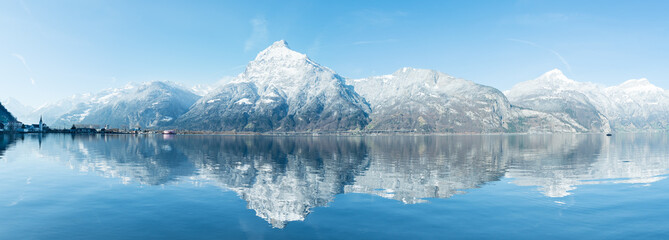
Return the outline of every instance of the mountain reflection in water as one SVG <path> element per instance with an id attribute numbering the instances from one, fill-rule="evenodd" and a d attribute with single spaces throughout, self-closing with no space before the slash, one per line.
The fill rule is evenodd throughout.
<path id="1" fill-rule="evenodd" d="M 52 135 L 41 137 L 42 151 L 78 171 L 95 172 L 105 177 L 118 178 L 127 183 L 136 182 L 146 185 L 168 185 L 183 180 L 215 185 L 236 192 L 256 214 L 277 228 L 282 228 L 290 221 L 303 221 L 313 207 L 326 206 L 337 194 L 356 193 L 372 194 L 410 204 L 425 202 L 430 198 L 446 198 L 503 178 L 510 178 L 513 183 L 520 186 L 534 186 L 547 197 L 565 197 L 580 185 L 606 183 L 651 183 L 665 178 L 669 164 L 666 158 L 668 139 L 666 135 L 619 135 L 612 137 L 596 135 L 557 135 L 402 136 L 338 137 L 204 136 Z M 17 138 L 10 135 L 0 135 L 0 156 Z"/>

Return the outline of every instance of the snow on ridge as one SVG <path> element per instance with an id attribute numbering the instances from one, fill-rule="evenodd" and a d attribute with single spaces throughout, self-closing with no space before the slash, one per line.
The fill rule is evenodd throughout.
<path id="1" fill-rule="evenodd" d="M 548 107 L 559 110 L 566 107 L 576 111 L 583 107 L 592 106 L 591 108 L 603 114 L 605 123 L 610 123 L 614 129 L 627 130 L 653 128 L 663 129 L 669 126 L 665 121 L 653 119 L 665 119 L 669 117 L 669 92 L 652 84 L 645 78 L 628 80 L 619 85 L 607 87 L 589 82 L 578 82 L 567 78 L 558 70 L 552 70 L 535 79 L 516 84 L 512 89 L 504 92 L 510 101 L 514 104 L 527 107 Z M 582 107 L 576 107 L 573 102 L 580 102 Z M 564 106 L 554 105 L 559 103 L 565 104 Z M 548 101 L 549 97 L 553 99 Z"/>
<path id="2" fill-rule="evenodd" d="M 235 102 L 235 104 L 246 105 L 250 105 L 253 103 L 249 100 L 251 99 L 245 98 L 243 98 Z"/>
<path id="3" fill-rule="evenodd" d="M 613 89 L 618 88 L 623 90 L 624 91 L 628 92 L 632 91 L 643 92 L 661 92 L 665 91 L 665 89 L 658 87 L 650 82 L 648 79 L 644 78 L 639 78 L 641 79 L 631 79 L 626 81 L 619 85 L 610 87 L 606 89 Z"/>

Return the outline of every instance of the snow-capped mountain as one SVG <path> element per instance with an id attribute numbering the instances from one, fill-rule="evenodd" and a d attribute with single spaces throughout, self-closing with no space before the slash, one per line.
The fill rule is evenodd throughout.
<path id="1" fill-rule="evenodd" d="M 122 88 L 108 89 L 96 94 L 91 94 L 75 96 L 70 99 L 62 101 L 50 107 L 44 107 L 46 113 L 55 109 L 68 109 L 64 114 L 57 118 L 52 125 L 62 127 L 66 127 L 75 123 L 107 125 L 114 128 L 121 127 L 136 128 L 134 127 L 150 128 L 169 125 L 179 116 L 185 112 L 200 97 L 174 83 L 156 81 L 139 84 L 129 84 Z"/>
<path id="2" fill-rule="evenodd" d="M 26 105 L 22 103 L 18 100 L 12 97 L 8 97 L 1 100 L 0 101 L 5 108 L 15 116 L 17 120 L 26 123 L 37 123 L 39 119 L 39 115 L 35 116 L 32 114 L 35 109 L 33 107 Z"/>
<path id="3" fill-rule="evenodd" d="M 348 81 L 371 105 L 371 122 L 366 129 L 372 131 L 448 132 L 577 132 L 581 129 L 574 127 L 573 121 L 565 120 L 563 116 L 524 108 L 519 108 L 512 106 L 502 92 L 494 88 L 478 84 L 471 81 L 453 77 L 433 70 L 403 68 L 390 75 L 360 79 L 349 79 Z"/>
<path id="4" fill-rule="evenodd" d="M 346 85 L 344 79 L 331 70 L 316 63 L 303 54 L 291 50 L 285 41 L 278 41 L 258 54 L 256 58 L 247 65 L 245 72 L 215 92 L 209 94 L 197 102 L 188 112 L 178 119 L 177 126 L 184 128 L 198 130 L 267 132 L 272 131 L 284 132 L 293 131 L 342 131 L 363 129 L 368 123 L 368 107 L 364 100 L 350 86 Z"/>
<path id="5" fill-rule="evenodd" d="M 646 79 L 629 80 L 617 86 L 605 87 L 592 83 L 575 81 L 567 78 L 561 71 L 556 69 L 548 72 L 536 79 L 517 84 L 510 90 L 505 92 L 510 101 L 515 105 L 529 108 L 535 110 L 556 114 L 565 113 L 571 118 L 575 120 L 584 131 L 597 132 L 606 132 L 614 130 L 623 131 L 658 130 L 664 130 L 669 129 L 669 91 L 660 88 L 653 85 Z"/>
<path id="6" fill-rule="evenodd" d="M 605 88 L 604 92 L 615 105 L 614 107 L 603 109 L 611 121 L 613 127 L 617 130 L 631 131 L 644 130 L 665 130 L 669 129 L 669 92 L 652 84 L 646 79 L 633 79 L 616 86 Z"/>
<path id="7" fill-rule="evenodd" d="M 517 84 L 510 90 L 506 92 L 506 96 L 514 105 L 555 115 L 565 122 L 569 122 L 576 129 L 580 132 L 610 132 L 611 129 L 608 118 L 603 113 L 602 109 L 606 106 L 611 105 L 607 97 L 601 92 L 601 87 L 591 83 L 583 83 L 577 82 L 568 78 L 558 69 L 554 69 L 544 74 L 536 79 Z"/>
<path id="8" fill-rule="evenodd" d="M 417 69 L 405 67 L 390 75 L 379 76 L 362 79 L 356 79 L 347 81 L 369 102 L 371 109 L 370 115 L 372 122 L 368 125 L 367 130 L 396 131 L 449 132 L 504 132 L 508 127 L 506 121 L 510 118 L 511 106 L 502 93 L 494 88 L 480 85 L 470 81 L 450 76 L 433 70 Z"/>
<path id="9" fill-rule="evenodd" d="M 606 87 L 586 82 L 578 82 L 568 78 L 558 69 L 552 70 L 533 80 L 518 83 L 510 90 L 503 93 L 496 89 L 432 70 L 403 68 L 391 74 L 360 79 L 345 79 L 330 69 L 314 62 L 304 54 L 292 51 L 284 40 L 276 42 L 261 52 L 247 66 L 244 72 L 234 78 L 225 78 L 213 84 L 201 84 L 186 88 L 174 83 L 156 82 L 129 85 L 123 88 L 105 90 L 96 94 L 81 94 L 44 105 L 33 111 L 12 99 L 6 100 L 6 107 L 23 121 L 34 122 L 41 116 L 49 126 L 62 128 L 77 123 L 116 127 L 175 128 L 190 130 L 264 132 L 328 132 L 351 131 L 374 132 L 477 133 L 510 132 L 530 133 L 543 132 L 597 132 L 669 130 L 669 91 L 655 86 L 645 79 L 630 80 L 617 86 Z"/>
<path id="10" fill-rule="evenodd" d="M 69 112 L 75 110 L 78 104 L 83 103 L 90 100 L 93 94 L 87 93 L 85 94 L 76 94 L 66 98 L 50 103 L 45 104 L 39 107 L 33 111 L 30 115 L 42 116 L 44 122 L 53 127 L 70 127 L 65 125 L 61 126 L 53 125 L 60 117 Z"/>
<path id="11" fill-rule="evenodd" d="M 233 77 L 225 77 L 214 83 L 208 84 L 197 84 L 191 87 L 190 91 L 199 96 L 205 96 L 211 93 L 216 91 L 234 79 Z"/>

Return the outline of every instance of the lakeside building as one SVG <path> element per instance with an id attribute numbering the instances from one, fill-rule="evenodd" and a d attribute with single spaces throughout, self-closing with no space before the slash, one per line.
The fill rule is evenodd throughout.
<path id="1" fill-rule="evenodd" d="M 19 121 L 15 121 L 4 123 L 0 123 L 0 131 L 5 132 L 9 132 L 32 133 L 41 133 L 50 131 L 50 128 L 43 121 L 42 116 L 40 116 L 40 120 L 38 124 L 29 124 L 27 125 Z"/>
<path id="2" fill-rule="evenodd" d="M 90 125 L 77 124 L 73 124 L 69 131 L 72 133 L 97 133 L 97 129 L 94 126 Z"/>
<path id="3" fill-rule="evenodd" d="M 22 129 L 24 124 L 21 122 L 17 121 L 13 121 L 13 122 L 4 123 L 3 126 L 3 130 L 9 132 L 14 132 L 19 131 Z"/>

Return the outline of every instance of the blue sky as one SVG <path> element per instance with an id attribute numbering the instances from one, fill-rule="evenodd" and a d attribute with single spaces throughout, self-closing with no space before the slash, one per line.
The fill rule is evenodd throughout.
<path id="1" fill-rule="evenodd" d="M 629 79 L 645 77 L 660 87 L 669 88 L 669 32 L 668 1 L 377 1 L 94 1 L 4 0 L 0 5 L 0 98 L 12 97 L 35 107 L 76 93 L 95 92 L 105 88 L 122 86 L 129 82 L 168 80 L 188 85 L 213 83 L 225 77 L 238 75 L 258 52 L 277 40 L 285 39 L 293 49 L 307 54 L 317 62 L 334 70 L 344 77 L 356 78 L 391 73 L 404 66 L 434 69 L 506 91 L 517 82 L 528 80 L 554 68 L 559 68 L 571 79 L 614 85 Z"/>

